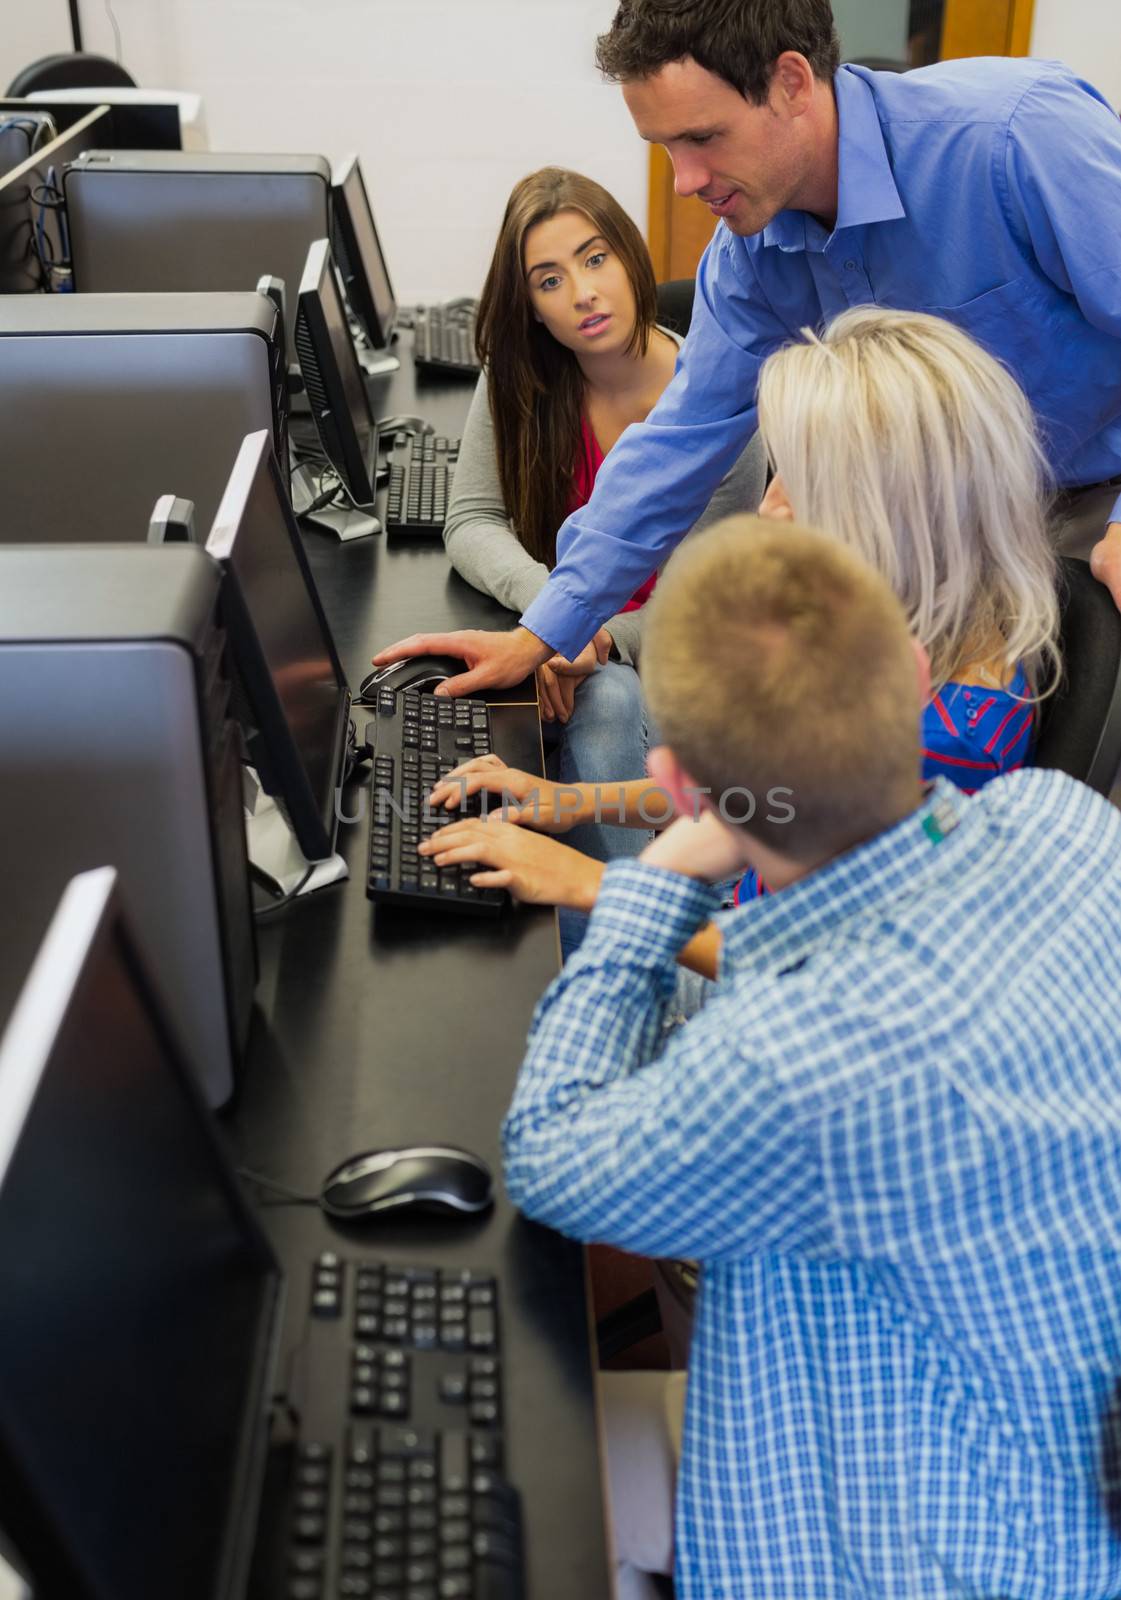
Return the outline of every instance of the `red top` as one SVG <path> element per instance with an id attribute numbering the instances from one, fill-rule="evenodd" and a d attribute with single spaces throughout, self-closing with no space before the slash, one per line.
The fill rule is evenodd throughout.
<path id="1" fill-rule="evenodd" d="M 566 511 L 569 515 L 586 505 L 591 495 L 598 471 L 604 460 L 604 454 L 586 416 L 582 415 L 581 428 L 582 443 L 572 481 L 572 490 Z M 620 609 L 624 612 L 640 609 L 652 593 L 657 580 L 656 570 Z"/>

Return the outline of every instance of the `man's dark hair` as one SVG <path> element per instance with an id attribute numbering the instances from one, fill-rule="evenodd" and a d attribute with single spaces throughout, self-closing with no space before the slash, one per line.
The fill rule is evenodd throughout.
<path id="1" fill-rule="evenodd" d="M 840 63 L 840 46 L 829 0 L 622 0 L 610 29 L 597 40 L 596 60 L 601 71 L 614 81 L 625 82 L 652 77 L 666 65 L 687 58 L 726 81 L 753 104 L 765 102 L 775 61 L 785 51 L 797 51 L 806 57 L 816 77 L 830 83 Z"/>

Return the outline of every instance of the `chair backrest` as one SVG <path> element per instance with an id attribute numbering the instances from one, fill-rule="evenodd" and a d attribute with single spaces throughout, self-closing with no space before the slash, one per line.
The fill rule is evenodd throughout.
<path id="1" fill-rule="evenodd" d="M 13 79 L 6 92 L 6 97 L 22 97 L 37 91 L 72 88 L 136 87 L 135 80 L 122 66 L 110 58 L 88 52 L 70 52 L 51 55 L 40 59 L 26 67 Z"/>
<path id="2" fill-rule="evenodd" d="M 689 278 L 668 281 L 657 285 L 656 292 L 658 322 L 685 337 L 690 325 L 696 279 Z"/>
<path id="3" fill-rule="evenodd" d="M 1103 794 L 1108 794 L 1121 766 L 1121 616 L 1108 590 L 1094 579 L 1086 562 L 1061 558 L 1061 641 L 1064 665 L 1064 680 L 1057 693 L 1042 703 L 1040 731 L 1036 740 L 1033 765 L 1061 769 Z"/>

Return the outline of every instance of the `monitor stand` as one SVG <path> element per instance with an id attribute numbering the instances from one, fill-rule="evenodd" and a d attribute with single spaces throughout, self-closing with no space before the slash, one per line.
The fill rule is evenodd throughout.
<path id="1" fill-rule="evenodd" d="M 366 512 L 347 507 L 325 506 L 309 513 L 305 510 L 317 497 L 312 479 L 306 466 L 297 466 L 291 473 L 291 497 L 294 514 L 302 521 L 330 532 L 342 543 L 382 532 L 382 525 L 376 517 Z"/>
<path id="2" fill-rule="evenodd" d="M 376 350 L 365 347 L 357 347 L 356 352 L 360 366 L 366 376 L 372 377 L 390 374 L 400 369 L 400 358 L 386 349 Z"/>
<path id="3" fill-rule="evenodd" d="M 286 819 L 271 796 L 264 792 L 254 769 L 246 767 L 244 771 L 247 800 L 245 815 L 247 847 L 250 864 L 256 873 L 275 886 L 278 897 L 302 896 L 349 877 L 348 866 L 337 852 L 320 861 L 311 862 L 304 856 Z"/>

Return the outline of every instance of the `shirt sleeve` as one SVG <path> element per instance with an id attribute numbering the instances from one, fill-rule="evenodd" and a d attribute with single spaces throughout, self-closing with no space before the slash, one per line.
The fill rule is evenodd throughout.
<path id="1" fill-rule="evenodd" d="M 773 1071 L 737 1036 L 742 1002 L 718 991 L 688 1024 L 665 1037 L 662 1018 L 675 986 L 675 954 L 716 908 L 714 891 L 673 873 L 632 861 L 609 865 L 585 941 L 539 1005 L 515 1093 L 504 1127 L 507 1189 L 525 1214 L 581 1240 L 605 1242 L 651 1256 L 691 1256 L 710 1261 L 770 1248 L 834 1253 L 819 1166 Z"/>
<path id="2" fill-rule="evenodd" d="M 1056 286 L 1076 299 L 1083 316 L 1093 326 L 1121 340 L 1121 120 L 1095 89 L 1062 69 L 1039 78 L 1023 96 L 1010 121 L 1005 157 L 1005 179 L 1014 216 L 1023 226 L 1040 267 Z M 1118 402 L 1121 406 L 1121 346 L 1117 366 Z M 1121 520 L 1121 498 L 1111 514 L 1111 520 Z"/>
<path id="3" fill-rule="evenodd" d="M 561 653 L 572 658 L 664 560 L 696 520 L 756 429 L 756 384 L 762 361 L 789 336 L 759 288 L 745 244 L 720 225 L 699 266 L 691 325 L 674 378 L 645 422 L 630 425 L 605 460 L 588 504 L 568 518 L 558 533 L 558 561 L 545 587 L 524 613 L 521 623 Z"/>
<path id="4" fill-rule="evenodd" d="M 764 492 L 766 468 L 766 457 L 760 436 L 757 432 L 717 488 L 708 504 L 682 544 L 699 532 L 728 516 L 756 512 Z M 604 624 L 613 637 L 616 659 L 636 667 L 639 658 L 645 606 L 636 610 L 617 614 Z"/>
<path id="5" fill-rule="evenodd" d="M 443 532 L 444 542 L 453 567 L 470 584 L 518 613 L 528 607 L 548 581 L 549 569 L 527 552 L 514 531 L 502 495 L 486 374 L 480 376 L 463 430 L 452 493 Z"/>

